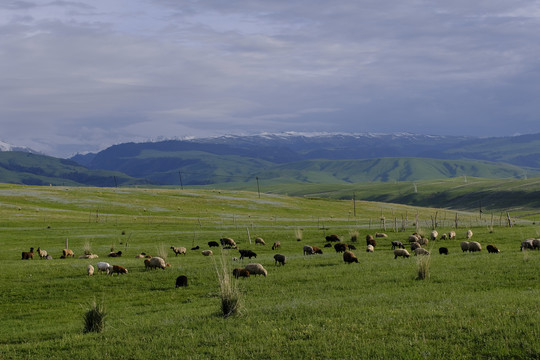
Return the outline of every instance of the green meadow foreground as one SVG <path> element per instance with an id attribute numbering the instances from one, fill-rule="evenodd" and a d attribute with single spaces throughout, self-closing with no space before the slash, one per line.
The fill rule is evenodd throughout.
<path id="1" fill-rule="evenodd" d="M 0 184 L 0 307 L 3 315 L 0 330 L 0 359 L 204 359 L 208 358 L 231 359 L 375 358 L 424 359 L 495 358 L 540 359 L 540 250 L 520 251 L 520 243 L 527 238 L 539 238 L 540 226 L 532 219 L 507 227 L 501 216 L 479 218 L 477 214 L 376 203 L 311 199 L 232 191 L 31 187 Z M 252 262 L 263 264 L 269 275 L 233 280 L 241 295 L 241 313 L 226 318 L 222 317 L 218 274 L 223 260 L 229 271 Z M 394 259 L 391 240 L 402 241 L 409 250 L 407 236 L 418 229 L 428 237 L 435 217 L 439 234 L 455 230 L 458 238 L 429 242 L 429 278 L 417 281 L 419 257 Z M 103 333 L 83 333 L 83 317 L 94 301 L 104 305 L 107 314 Z M 241 249 L 250 249 L 257 253 L 257 259 L 235 261 L 239 251 L 214 248 L 211 258 L 200 253 L 222 237 L 232 237 Z M 333 248 L 324 248 L 326 235 L 338 234 L 344 242 L 355 245 L 358 263 L 346 264 Z M 102 260 L 129 269 L 125 275 L 86 274 L 86 267 Z M 156 256 L 165 252 L 170 268 L 146 271 L 143 260 L 135 258 L 141 251 Z M 463 253 L 459 246 L 469 228 L 484 249 L 477 253 Z M 53 260 L 21 260 L 21 253 L 33 247 L 47 250 Z M 389 237 L 378 238 L 374 253 L 366 253 L 365 235 L 384 231 Z M 323 255 L 304 256 L 302 249 L 305 244 L 322 247 Z M 175 280 L 180 274 L 188 277 L 188 287 L 175 289 Z M 287 257 L 286 266 L 275 266 L 273 257 L 277 252 Z M 66 244 L 75 252 L 75 258 L 59 259 Z M 175 256 L 170 246 L 186 246 L 188 254 Z M 77 259 L 85 250 L 99 255 L 99 259 Z M 501 253 L 489 255 L 485 246 L 495 243 Z M 120 258 L 106 257 L 111 250 L 123 252 Z M 439 255 L 438 247 L 447 246 L 450 255 Z M 267 245 L 255 245 L 254 238 L 262 237 Z M 282 243 L 277 250 L 270 249 L 276 240 Z M 353 233 L 358 233 L 358 242 L 350 242 Z"/>

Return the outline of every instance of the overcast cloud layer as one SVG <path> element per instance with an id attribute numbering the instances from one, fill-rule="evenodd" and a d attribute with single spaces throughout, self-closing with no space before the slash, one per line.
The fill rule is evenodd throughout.
<path id="1" fill-rule="evenodd" d="M 120 142 L 177 137 L 291 131 L 362 132 L 406 132 L 445 135 L 501 136 L 540 132 L 540 1 L 507 0 L 451 1 L 392 0 L 386 1 L 328 0 L 216 1 L 151 0 L 11 1 L 0 1 L 0 139 L 19 146 L 28 146 L 54 156 L 68 156 L 76 152 L 93 151 Z"/>

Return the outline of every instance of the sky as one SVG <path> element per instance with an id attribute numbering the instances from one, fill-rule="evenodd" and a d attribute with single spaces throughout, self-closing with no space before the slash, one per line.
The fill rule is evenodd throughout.
<path id="1" fill-rule="evenodd" d="M 379 133 L 405 132 L 434 135 L 507 136 L 540 132 L 540 1 L 504 0 L 453 1 L 413 0 L 275 0 L 269 1 L 227 0 L 2 0 L 0 4 L 0 140 L 60 157 L 101 150 L 113 144 L 163 139 L 294 131 L 302 132 Z"/>

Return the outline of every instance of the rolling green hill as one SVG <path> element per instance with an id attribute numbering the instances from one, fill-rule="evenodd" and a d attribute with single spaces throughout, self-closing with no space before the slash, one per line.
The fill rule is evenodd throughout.
<path id="1" fill-rule="evenodd" d="M 145 181 L 133 178 L 117 171 L 95 170 L 90 170 L 70 160 L 60 159 L 52 157 L 24 152 L 0 152 L 0 182 L 8 183 L 34 185 L 59 185 L 80 186 L 87 185 L 113 187 L 117 185 L 127 185 L 144 184 Z"/>

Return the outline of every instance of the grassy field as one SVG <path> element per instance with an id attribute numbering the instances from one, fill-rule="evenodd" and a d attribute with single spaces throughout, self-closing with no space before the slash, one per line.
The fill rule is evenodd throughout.
<path id="1" fill-rule="evenodd" d="M 219 358 L 227 359 L 380 358 L 419 359 L 500 358 L 529 359 L 540 358 L 540 251 L 520 251 L 521 240 L 539 236 L 540 228 L 534 221 L 518 221 L 510 228 L 473 213 L 376 203 L 300 198 L 235 191 L 45 187 L 0 185 L 0 227 L 1 293 L 0 359 L 58 358 L 115 359 Z M 252 262 L 262 263 L 269 275 L 232 281 L 241 294 L 241 313 L 224 319 L 220 311 L 220 293 L 217 272 L 223 260 L 230 271 L 251 261 L 232 261 L 238 251 L 213 249 L 214 257 L 203 257 L 200 251 L 208 248 L 207 243 L 225 236 L 234 238 L 241 249 L 251 249 L 259 255 Z M 430 242 L 429 279 L 417 281 L 418 257 L 394 259 L 390 244 L 392 240 L 404 241 L 417 229 L 427 235 L 436 216 L 439 234 L 453 230 L 458 215 L 458 239 Z M 323 255 L 303 256 L 302 245 L 324 246 L 324 236 L 335 233 L 348 243 L 352 232 L 360 234 L 355 251 L 360 263 L 344 264 L 341 254 L 323 247 Z M 103 333 L 83 333 L 84 315 L 94 301 L 104 305 L 107 315 Z M 134 257 L 142 251 L 154 255 L 165 252 L 171 266 L 163 270 L 146 271 L 142 260 Z M 123 275 L 86 274 L 86 266 L 100 261 L 126 266 L 130 273 Z M 485 249 L 479 253 L 462 253 L 458 246 L 469 227 Z M 48 251 L 55 259 L 21 261 L 21 252 L 38 246 Z M 66 242 L 78 257 L 86 248 L 99 255 L 100 259 L 59 259 Z M 379 240 L 374 254 L 365 253 L 365 235 L 384 230 L 389 238 Z M 180 275 L 188 276 L 189 287 L 174 289 L 175 278 Z M 273 256 L 277 252 L 287 256 L 286 266 L 275 266 Z M 171 245 L 188 247 L 187 255 L 174 257 Z M 502 253 L 488 255 L 485 246 L 492 242 Z M 110 250 L 124 252 L 121 258 L 106 258 Z M 449 247 L 449 256 L 437 254 L 439 245 Z M 264 237 L 267 246 L 253 244 L 256 236 Z M 275 252 L 271 248 L 275 240 L 283 245 Z M 198 244 L 200 250 L 188 250 Z M 301 241 L 295 235 L 300 229 Z"/>

